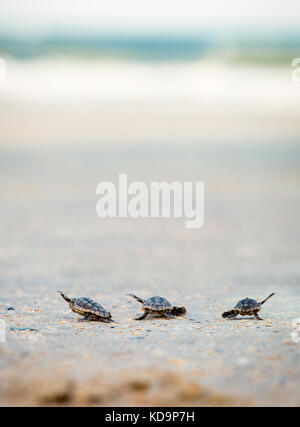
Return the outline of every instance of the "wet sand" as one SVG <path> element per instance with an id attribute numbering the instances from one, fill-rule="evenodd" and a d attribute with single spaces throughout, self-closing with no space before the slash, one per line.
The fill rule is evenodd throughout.
<path id="1" fill-rule="evenodd" d="M 291 340 L 292 321 L 299 316 L 300 301 L 299 232 L 299 174 L 300 150 L 294 142 L 254 145 L 247 144 L 219 146 L 203 141 L 198 147 L 115 149 L 52 149 L 2 150 L 0 159 L 2 204 L 0 250 L 1 289 L 0 316 L 6 321 L 7 341 L 0 344 L 0 404 L 5 405 L 146 405 L 300 405 L 300 382 L 299 345 Z M 104 180 L 116 181 L 119 172 L 127 172 L 130 180 L 205 181 L 205 224 L 200 230 L 186 230 L 183 219 L 120 219 L 100 220 L 95 214 L 97 182 Z M 175 319 L 149 318 L 140 322 L 132 320 L 140 308 L 138 303 L 125 296 L 126 291 L 142 296 L 163 295 L 175 304 L 187 306 L 187 315 Z M 87 296 L 97 300 L 113 314 L 116 324 L 82 323 L 57 293 L 57 288 L 72 296 Z M 247 297 L 261 300 L 271 292 L 277 292 L 262 308 L 263 322 L 245 318 L 226 320 L 220 316 L 223 311 L 232 308 L 239 299 Z M 10 328 L 37 329 L 24 331 Z"/>

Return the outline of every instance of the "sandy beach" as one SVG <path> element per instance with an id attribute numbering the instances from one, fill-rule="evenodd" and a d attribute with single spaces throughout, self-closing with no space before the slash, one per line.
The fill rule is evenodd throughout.
<path id="1" fill-rule="evenodd" d="M 277 143 L 217 143 L 204 138 L 195 146 L 163 147 L 147 146 L 130 148 L 81 146 L 42 148 L 2 148 L 0 159 L 1 226 L 0 251 L 1 291 L 0 314 L 6 325 L 6 343 L 0 343 L 0 405 L 300 405 L 299 374 L 299 345 L 292 338 L 292 321 L 299 317 L 299 246 L 300 238 L 298 225 L 300 152 L 297 142 L 291 139 Z M 119 171 L 127 172 L 130 180 L 192 180 L 205 181 L 205 224 L 200 230 L 187 230 L 182 219 L 99 219 L 95 214 L 97 182 L 104 180 L 116 181 Z M 175 304 L 187 306 L 187 315 L 174 319 L 150 318 L 140 322 L 132 320 L 141 306 L 124 295 L 128 291 L 143 297 L 162 295 Z M 117 323 L 111 325 L 95 322 L 81 323 L 55 290 L 63 290 L 72 297 L 87 296 L 95 299 L 111 312 Z M 271 291 L 277 294 L 262 307 L 263 322 L 241 317 L 232 321 L 221 318 L 222 311 L 232 308 L 240 298 L 248 297 L 263 300 Z"/>

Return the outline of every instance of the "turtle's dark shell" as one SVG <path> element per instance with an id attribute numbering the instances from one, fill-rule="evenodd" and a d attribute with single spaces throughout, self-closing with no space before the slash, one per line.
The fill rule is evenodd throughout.
<path id="1" fill-rule="evenodd" d="M 62 292 L 58 291 L 63 298 L 69 305 L 72 311 L 83 316 L 84 316 L 84 320 L 100 320 L 104 322 L 114 322 L 111 318 L 111 314 L 105 310 L 102 305 L 86 297 L 76 298 L 71 298 L 66 295 Z"/>
<path id="2" fill-rule="evenodd" d="M 185 307 L 176 307 L 170 304 L 169 301 L 162 297 L 158 296 L 150 297 L 145 300 L 133 294 L 126 294 L 135 299 L 140 303 L 143 304 L 143 311 L 144 311 L 143 315 L 136 317 L 135 320 L 141 320 L 146 318 L 148 314 L 151 314 L 161 316 L 165 316 L 169 315 L 176 316 L 182 315 L 186 313 Z"/>
<path id="3" fill-rule="evenodd" d="M 88 298 L 84 297 L 80 298 L 73 298 L 71 301 L 70 306 L 72 310 L 84 316 L 88 314 L 92 314 L 98 317 L 103 318 L 109 318 L 111 317 L 110 313 L 106 311 L 102 305 Z"/>
<path id="4" fill-rule="evenodd" d="M 273 292 L 266 298 L 263 301 L 259 302 L 249 298 L 246 298 L 242 300 L 240 300 L 232 310 L 226 311 L 222 314 L 222 317 L 225 318 L 233 319 L 234 318 L 239 314 L 243 316 L 252 315 L 254 315 L 255 318 L 259 320 L 264 320 L 259 317 L 258 313 L 261 309 L 261 307 L 266 301 L 272 297 L 275 293 Z"/>
<path id="5" fill-rule="evenodd" d="M 160 312 L 173 309 L 173 307 L 169 302 L 168 300 L 162 297 L 158 296 L 154 296 L 149 298 L 144 301 L 144 307 L 154 312 Z"/>
<path id="6" fill-rule="evenodd" d="M 252 299 L 248 298 L 247 298 L 238 302 L 234 308 L 238 310 L 239 310 L 240 313 L 246 313 L 251 312 L 254 310 L 260 309 L 260 304 L 256 301 Z"/>

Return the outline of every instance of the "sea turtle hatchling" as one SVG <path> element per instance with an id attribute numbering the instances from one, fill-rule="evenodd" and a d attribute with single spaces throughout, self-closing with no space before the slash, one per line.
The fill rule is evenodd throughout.
<path id="1" fill-rule="evenodd" d="M 175 316 L 187 313 L 185 307 L 177 307 L 170 304 L 168 300 L 164 298 L 159 296 L 155 296 L 145 299 L 140 298 L 133 294 L 125 294 L 134 298 L 143 305 L 143 309 L 144 311 L 142 315 L 135 318 L 135 320 L 141 320 L 145 318 L 148 314 L 159 315 L 157 316 L 173 315 Z"/>
<path id="2" fill-rule="evenodd" d="M 272 297 L 275 293 L 271 293 L 268 297 L 261 302 L 258 302 L 252 299 L 248 298 L 242 300 L 237 303 L 235 307 L 231 310 L 223 313 L 222 316 L 223 318 L 227 318 L 231 319 L 236 317 L 239 314 L 243 316 L 249 315 L 248 316 L 254 315 L 256 319 L 260 320 L 264 320 L 259 317 L 258 313 L 261 309 L 261 307 L 268 299 Z"/>
<path id="3" fill-rule="evenodd" d="M 111 318 L 111 314 L 104 309 L 100 304 L 90 299 L 85 297 L 77 298 L 70 298 L 60 291 L 58 291 L 64 299 L 69 305 L 72 311 L 79 314 L 85 318 L 83 319 L 78 319 L 81 321 L 94 321 L 111 322 L 115 322 Z"/>

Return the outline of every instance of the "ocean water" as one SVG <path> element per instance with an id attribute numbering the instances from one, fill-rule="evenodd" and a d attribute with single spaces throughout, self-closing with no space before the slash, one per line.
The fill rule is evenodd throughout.
<path id="1" fill-rule="evenodd" d="M 0 32 L 0 55 L 5 63 L 5 78 L 0 85 L 0 106 L 19 105 L 30 109 L 68 111 L 72 110 L 165 112 L 188 114 L 192 112 L 231 114 L 241 113 L 250 114 L 296 114 L 300 109 L 299 85 L 293 83 L 291 61 L 298 56 L 300 41 L 298 34 L 266 35 L 257 36 L 241 34 L 231 38 L 221 38 L 204 33 L 197 36 L 144 37 L 112 36 L 93 34 L 47 34 L 23 38 Z"/>
<path id="2" fill-rule="evenodd" d="M 27 34 L 19 35 L 2 31 L 0 33 L 0 54 L 21 59 L 35 58 L 40 56 L 57 55 L 81 56 L 85 57 L 116 58 L 126 60 L 135 60 L 146 62 L 190 61 L 200 59 L 209 56 L 220 56 L 232 61 L 261 62 L 284 62 L 292 52 L 296 53 L 300 45 L 300 33 L 293 31 L 280 32 L 276 31 L 266 32 L 253 32 L 240 31 L 230 34 L 218 31 L 200 31 L 195 35 L 173 34 L 163 36 L 155 33 L 148 35 L 139 34 L 135 35 L 96 33 L 92 31 L 78 32 L 44 32 L 33 35 Z"/>

